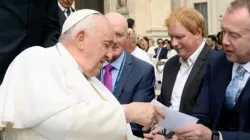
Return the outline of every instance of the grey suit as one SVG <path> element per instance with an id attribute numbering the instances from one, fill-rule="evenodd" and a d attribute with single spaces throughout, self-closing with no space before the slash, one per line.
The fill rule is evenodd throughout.
<path id="1" fill-rule="evenodd" d="M 199 95 L 203 80 L 204 75 L 206 70 L 206 61 L 212 49 L 206 45 L 205 46 L 199 55 L 190 73 L 183 89 L 182 94 L 179 111 L 186 114 L 191 114 L 194 106 Z M 168 106 L 172 105 L 171 104 L 171 100 L 172 92 L 176 79 L 179 70 L 181 65 L 179 61 L 180 57 L 179 56 L 175 56 L 169 60 L 165 65 L 164 70 L 161 92 L 160 96 L 158 97 L 158 101 L 159 101 L 165 105 Z"/>

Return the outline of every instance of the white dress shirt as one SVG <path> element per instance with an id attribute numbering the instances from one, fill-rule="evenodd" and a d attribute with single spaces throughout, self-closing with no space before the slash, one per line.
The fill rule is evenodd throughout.
<path id="1" fill-rule="evenodd" d="M 67 16 L 68 18 L 67 13 L 67 8 L 64 8 L 58 1 L 58 5 L 59 7 L 63 12 L 66 18 Z M 71 14 L 73 12 L 71 8 L 69 8 Z"/>
<path id="2" fill-rule="evenodd" d="M 152 61 L 150 59 L 148 53 L 147 55 L 147 51 L 146 53 L 145 51 L 141 49 L 137 46 L 136 48 L 131 54 L 136 57 L 142 60 L 147 62 L 152 65 L 153 65 Z"/>
<path id="3" fill-rule="evenodd" d="M 203 41 L 197 50 L 185 61 L 181 58 L 180 57 L 180 61 L 181 65 L 177 75 L 177 77 L 173 88 L 171 100 L 171 104 L 170 108 L 171 108 L 176 111 L 179 111 L 180 103 L 182 95 L 183 90 L 189 75 L 200 53 L 204 47 L 205 43 L 205 40 L 203 40 Z"/>

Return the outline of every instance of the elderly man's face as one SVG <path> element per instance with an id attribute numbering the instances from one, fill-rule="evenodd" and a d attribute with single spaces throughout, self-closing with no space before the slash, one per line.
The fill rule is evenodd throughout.
<path id="1" fill-rule="evenodd" d="M 93 29 L 93 32 L 85 35 L 83 40 L 84 44 L 83 46 L 84 46 L 82 53 L 83 58 L 85 63 L 84 62 L 84 66 L 81 66 L 85 69 L 83 71 L 86 76 L 87 74 L 87 77 L 90 77 L 98 75 L 100 71 L 105 60 L 113 58 L 112 57 L 112 48 L 114 44 L 115 35 L 113 29 L 105 18 L 97 16 L 96 18 L 101 18 L 95 21 L 98 23 L 102 23 L 101 25 L 97 25 L 96 29 Z"/>
<path id="2" fill-rule="evenodd" d="M 231 12 L 227 12 L 224 17 L 223 19 L 222 26 L 223 36 L 222 45 L 226 53 L 227 57 L 228 60 L 232 62 L 239 63 L 246 63 L 250 61 L 250 46 L 249 42 L 250 38 L 250 16 L 246 8 L 241 8 L 235 10 Z"/>
<path id="3" fill-rule="evenodd" d="M 113 55 L 112 59 L 106 61 L 111 62 L 112 62 L 116 60 L 122 53 L 124 49 L 126 46 L 126 42 L 128 38 L 127 30 L 126 25 L 125 27 L 123 23 L 122 25 L 122 22 L 118 20 L 112 19 L 109 17 L 108 19 L 115 33 L 116 38 L 116 42 L 114 46 L 112 48 L 112 57 Z"/>
<path id="4" fill-rule="evenodd" d="M 167 25 L 169 26 L 168 27 L 168 33 L 171 38 L 171 42 L 172 46 L 177 52 L 178 55 L 183 59 L 187 59 L 194 53 L 198 46 L 193 45 L 196 44 L 197 40 L 198 39 L 203 37 L 200 35 L 195 35 L 188 31 L 183 25 L 178 22 Z"/>

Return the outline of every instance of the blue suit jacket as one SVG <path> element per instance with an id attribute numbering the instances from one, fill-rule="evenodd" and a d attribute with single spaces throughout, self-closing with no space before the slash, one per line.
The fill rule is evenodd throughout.
<path id="1" fill-rule="evenodd" d="M 195 107 L 192 115 L 200 119 L 199 122 L 213 130 L 221 131 L 219 130 L 217 129 L 223 105 L 225 104 L 225 92 L 227 87 L 231 80 L 233 63 L 229 62 L 226 57 L 225 53 L 219 52 L 211 53 L 208 61 L 207 70 L 205 77 L 203 86 Z M 248 80 L 237 102 L 236 111 L 238 111 L 240 115 L 239 118 L 239 132 L 220 131 L 224 140 L 250 140 L 250 80 Z"/>
<path id="2" fill-rule="evenodd" d="M 125 51 L 126 55 L 126 58 L 123 70 L 122 71 L 121 76 L 118 82 L 115 90 L 113 94 L 118 100 L 121 104 L 128 104 L 132 102 L 150 102 L 155 96 L 154 91 L 155 77 L 154 70 L 153 66 L 144 61 L 141 60 L 133 56 Z M 98 75 L 97 79 L 101 80 L 100 75 Z"/>
<path id="3" fill-rule="evenodd" d="M 137 58 L 125 51 L 126 55 L 126 58 L 124 67 L 120 78 L 118 82 L 115 90 L 113 94 L 121 104 L 128 104 L 132 102 L 151 102 L 154 97 L 155 97 L 154 90 L 155 78 L 154 67 L 150 64 Z M 133 133 L 137 136 L 142 137 L 143 133 L 141 129 L 142 127 L 136 124 L 132 123 L 131 125 L 133 130 Z M 101 79 L 100 74 L 96 77 L 100 80 Z"/>

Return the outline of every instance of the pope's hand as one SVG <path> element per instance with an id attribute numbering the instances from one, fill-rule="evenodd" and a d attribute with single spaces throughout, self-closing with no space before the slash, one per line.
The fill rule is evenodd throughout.
<path id="1" fill-rule="evenodd" d="M 158 118 L 159 116 L 163 118 L 165 118 L 165 116 L 164 111 L 150 103 L 129 103 L 131 104 L 123 105 L 126 118 L 128 124 L 129 123 L 134 122 L 139 124 L 148 128 L 152 127 L 152 124 L 155 123 L 155 125 L 158 121 Z"/>
<path id="2" fill-rule="evenodd" d="M 144 134 L 144 140 L 153 140 L 151 139 L 156 140 L 165 140 L 165 137 L 162 135 L 161 135 L 163 132 L 163 128 L 162 128 L 158 126 L 156 126 L 150 133 L 146 134 Z"/>

